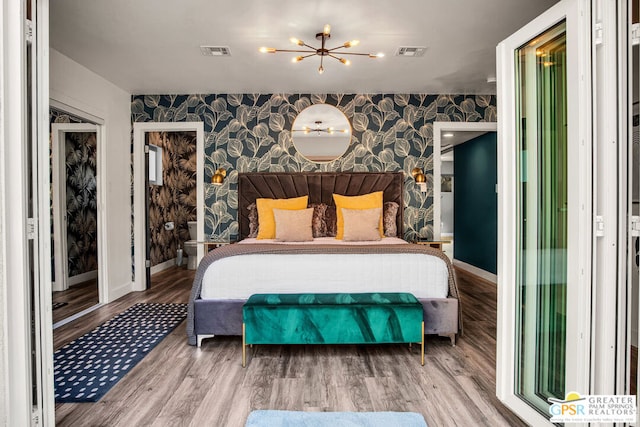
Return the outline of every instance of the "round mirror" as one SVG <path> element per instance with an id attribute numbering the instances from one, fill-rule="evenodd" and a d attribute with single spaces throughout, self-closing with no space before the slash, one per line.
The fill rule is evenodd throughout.
<path id="1" fill-rule="evenodd" d="M 325 104 L 316 104 L 308 107 L 299 113 L 294 121 L 292 129 L 292 137 L 294 145 L 298 152 L 307 159 L 314 162 L 330 162 L 342 156 L 346 151 L 349 145 L 351 137 L 351 127 L 347 118 L 338 108 Z"/>

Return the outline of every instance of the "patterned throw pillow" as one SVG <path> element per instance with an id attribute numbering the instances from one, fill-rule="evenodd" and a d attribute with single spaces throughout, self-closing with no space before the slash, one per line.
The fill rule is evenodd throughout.
<path id="1" fill-rule="evenodd" d="M 324 219 L 326 226 L 326 237 L 335 237 L 337 234 L 337 222 L 336 205 L 327 205 L 327 207 L 324 215 Z"/>
<path id="2" fill-rule="evenodd" d="M 247 206 L 248 213 L 249 227 L 249 233 L 248 238 L 256 238 L 258 233 L 258 214 L 257 210 L 256 203 L 252 203 Z"/>
<path id="3" fill-rule="evenodd" d="M 397 237 L 397 216 L 399 208 L 398 203 L 394 202 L 385 202 L 383 212 L 383 221 L 384 235 L 387 237 Z"/>
<path id="4" fill-rule="evenodd" d="M 314 238 L 325 237 L 327 236 L 327 226 L 325 218 L 325 214 L 328 206 L 325 204 L 311 204 L 310 208 L 313 208 L 312 226 L 313 236 Z"/>

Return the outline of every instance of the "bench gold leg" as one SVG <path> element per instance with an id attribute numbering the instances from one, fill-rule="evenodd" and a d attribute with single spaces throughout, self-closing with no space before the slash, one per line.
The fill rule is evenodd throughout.
<path id="1" fill-rule="evenodd" d="M 422 332 L 421 339 L 422 337 L 421 346 L 421 365 L 424 366 L 424 350 L 425 346 L 424 329 L 424 322 L 423 320 L 421 330 L 422 328 Z"/>
<path id="2" fill-rule="evenodd" d="M 242 330 L 242 367 L 244 368 L 246 365 L 246 345 L 245 328 L 245 324 L 243 321 Z"/>

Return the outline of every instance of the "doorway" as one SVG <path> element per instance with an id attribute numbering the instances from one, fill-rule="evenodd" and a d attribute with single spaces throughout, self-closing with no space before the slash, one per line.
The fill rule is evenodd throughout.
<path id="1" fill-rule="evenodd" d="M 133 192 L 134 216 L 133 244 L 134 250 L 134 290 L 146 290 L 150 284 L 151 270 L 151 260 L 150 245 L 146 242 L 150 239 L 149 232 L 150 228 L 147 224 L 148 213 L 149 190 L 148 157 L 145 152 L 148 134 L 152 132 L 195 132 L 196 136 L 196 202 L 197 242 L 204 242 L 204 123 L 199 122 L 160 123 L 149 122 L 147 123 L 134 123 L 133 130 L 134 175 Z M 204 245 L 200 243 L 197 247 L 197 259 L 200 260 L 204 254 Z M 164 226 L 167 221 L 158 220 L 158 224 Z M 210 171 L 212 176 L 214 171 Z M 172 262 L 170 258 L 167 262 Z"/>
<path id="2" fill-rule="evenodd" d="M 197 246 L 185 242 L 197 240 L 196 236 L 190 237 L 189 225 L 197 221 L 197 191 L 196 174 L 197 152 L 196 131 L 154 131 L 146 133 L 146 143 L 149 147 L 149 155 L 146 164 L 150 173 L 146 173 L 148 194 L 145 198 L 147 203 L 146 212 L 146 230 L 148 234 L 146 241 L 151 276 L 174 265 L 187 266 L 186 257 L 197 256 L 193 251 Z M 147 287 L 150 287 L 150 278 L 147 278 Z"/>
<path id="3" fill-rule="evenodd" d="M 99 177 L 100 169 L 99 142 L 101 133 L 101 125 L 89 121 L 80 117 L 52 108 L 50 112 L 51 124 L 51 163 L 52 273 L 52 317 L 54 329 L 87 313 L 98 307 L 102 300 L 100 275 L 101 255 L 100 251 L 98 199 L 101 184 Z"/>
<path id="4" fill-rule="evenodd" d="M 468 164 L 477 169 L 490 168 L 493 176 L 497 173 L 497 169 L 489 164 L 496 160 L 496 155 L 491 159 L 475 159 L 476 156 L 488 156 L 485 142 L 480 140 L 484 134 L 496 135 L 497 123 L 434 122 L 434 182 L 441 184 L 434 186 L 434 239 L 448 242 L 443 245 L 444 252 L 450 256 L 455 265 L 494 283 L 496 279 L 495 269 L 490 266 L 491 262 L 485 262 L 482 254 L 476 256 L 468 251 L 478 247 L 477 242 L 465 245 L 465 239 L 460 241 L 461 245 L 457 248 L 455 242 L 456 219 L 459 223 L 457 230 L 462 231 L 467 225 L 468 221 L 461 209 L 457 209 L 454 201 L 458 200 L 458 207 L 462 208 L 462 204 L 468 198 L 458 199 L 466 191 L 475 191 L 470 186 L 481 185 L 479 181 L 468 185 L 464 183 L 478 179 L 470 175 L 474 173 L 485 181 L 485 170 L 469 170 Z M 495 197 L 495 183 L 483 185 L 483 193 Z M 476 141 L 480 150 L 462 149 L 467 141 Z M 461 181 L 457 187 L 456 169 L 460 174 Z M 457 166 L 455 153 L 457 149 L 460 158 Z M 466 235 L 466 240 L 476 238 Z M 484 242 L 491 245 L 485 236 Z M 460 188 L 462 192 L 456 192 L 456 188 Z M 491 239 L 497 239 L 496 235 Z"/>

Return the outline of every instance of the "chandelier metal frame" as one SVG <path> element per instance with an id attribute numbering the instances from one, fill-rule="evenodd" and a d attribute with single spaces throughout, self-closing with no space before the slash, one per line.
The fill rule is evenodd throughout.
<path id="1" fill-rule="evenodd" d="M 351 64 L 350 60 L 340 57 L 341 55 L 366 56 L 373 59 L 381 57 L 385 55 L 381 53 L 375 54 L 339 51 L 339 49 L 347 49 L 358 45 L 360 41 L 356 40 L 348 41 L 334 48 L 327 48 L 326 43 L 331 37 L 330 33 L 331 29 L 330 25 L 326 24 L 321 32 L 315 35 L 316 39 L 320 41 L 321 44 L 319 48 L 311 46 L 299 39 L 291 37 L 290 41 L 298 46 L 308 48 L 304 50 L 300 49 L 279 49 L 267 47 L 261 47 L 259 52 L 268 53 L 286 52 L 295 53 L 301 53 L 305 54 L 292 58 L 292 62 L 299 62 L 309 57 L 316 56 L 320 56 L 320 65 L 318 69 L 319 74 L 323 74 L 324 70 L 323 63 L 324 57 L 330 57 L 335 59 L 347 66 Z"/>

